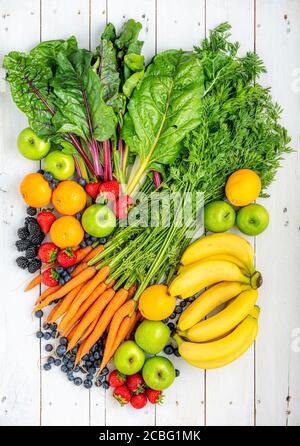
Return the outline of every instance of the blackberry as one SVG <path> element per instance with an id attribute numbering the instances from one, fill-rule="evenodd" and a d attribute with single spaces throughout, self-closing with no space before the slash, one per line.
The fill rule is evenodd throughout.
<path id="1" fill-rule="evenodd" d="M 32 222 L 36 224 L 37 224 L 37 222 L 35 218 L 33 217 L 26 217 L 24 223 L 26 227 L 28 226 L 30 222 Z"/>
<path id="2" fill-rule="evenodd" d="M 29 246 L 31 247 L 27 248 L 25 255 L 27 259 L 31 260 L 35 258 L 37 254 L 37 248 L 34 246 Z"/>
<path id="3" fill-rule="evenodd" d="M 17 232 L 17 236 L 22 240 L 26 240 L 29 236 L 29 232 L 27 228 L 26 227 L 23 227 L 19 228 Z"/>
<path id="4" fill-rule="evenodd" d="M 18 252 L 24 251 L 29 247 L 30 243 L 28 240 L 18 240 L 15 244 L 16 247 Z"/>
<path id="5" fill-rule="evenodd" d="M 26 211 L 29 216 L 35 216 L 37 212 L 36 208 L 30 207 L 28 207 Z"/>
<path id="6" fill-rule="evenodd" d="M 24 269 L 28 268 L 29 262 L 26 257 L 21 256 L 16 259 L 16 262 L 19 268 Z"/>
<path id="7" fill-rule="evenodd" d="M 42 265 L 42 263 L 40 259 L 33 259 L 29 264 L 28 268 L 28 272 L 33 273 L 34 273 L 40 269 Z"/>
<path id="8" fill-rule="evenodd" d="M 34 235 L 31 237 L 30 238 L 30 242 L 34 245 L 40 245 L 43 241 L 45 237 L 46 236 L 42 233 L 38 233 L 40 234 Z"/>
<path id="9" fill-rule="evenodd" d="M 37 235 L 41 233 L 41 230 L 36 220 L 33 221 L 35 222 L 29 222 L 27 228 L 29 232 L 31 237 L 32 236 Z"/>

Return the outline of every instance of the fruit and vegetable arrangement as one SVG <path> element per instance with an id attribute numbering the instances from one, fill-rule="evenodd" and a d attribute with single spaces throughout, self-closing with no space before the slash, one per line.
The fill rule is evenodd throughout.
<path id="1" fill-rule="evenodd" d="M 243 57 L 238 55 L 239 44 L 230 42 L 230 27 L 226 22 L 220 25 L 192 51 L 170 50 L 156 54 L 147 67 L 142 52 L 143 42 L 138 39 L 142 24 L 131 19 L 125 22 L 119 35 L 112 23 L 106 26 L 94 52 L 78 48 L 76 39 L 44 41 L 26 53 L 12 51 L 4 57 L 4 66 L 14 102 L 28 118 L 29 126 L 20 133 L 17 142 L 20 153 L 30 160 L 41 160 L 36 170 L 26 175 L 20 184 L 20 192 L 27 206 L 24 224 L 17 230 L 16 250 L 22 253 L 16 260 L 18 266 L 35 275 L 27 285 L 25 292 L 41 285 L 41 292 L 33 307 L 34 315 L 43 321 L 36 337 L 47 342 L 44 347 L 49 355 L 43 364 L 44 371 L 57 365 L 76 386 L 112 388 L 112 395 L 122 405 L 130 404 L 136 409 L 163 402 L 163 393 L 180 374 L 169 358 L 172 354 L 195 367 L 206 369 L 222 367 L 237 359 L 253 344 L 258 332 L 258 290 L 263 281 L 261 273 L 256 270 L 253 247 L 244 236 L 228 232 L 235 224 L 241 234 L 257 236 L 269 226 L 269 215 L 264 206 L 255 202 L 258 197 L 267 197 L 265 190 L 274 178 L 283 156 L 291 151 L 287 132 L 280 124 L 281 109 L 272 99 L 269 89 L 262 87 L 257 80 L 266 69 L 257 54 L 249 52 Z M 189 212 L 181 217 L 188 196 Z"/>

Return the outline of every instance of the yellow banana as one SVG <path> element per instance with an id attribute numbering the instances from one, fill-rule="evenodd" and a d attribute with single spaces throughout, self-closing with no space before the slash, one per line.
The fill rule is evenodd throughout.
<path id="1" fill-rule="evenodd" d="M 250 279 L 244 275 L 236 265 L 228 261 L 214 260 L 212 261 L 208 261 L 193 265 L 190 269 L 179 274 L 172 282 L 169 287 L 169 293 L 173 296 L 181 295 L 182 298 L 190 297 L 204 288 L 216 283 L 223 281 L 236 281 L 245 284 L 250 284 Z"/>
<path id="2" fill-rule="evenodd" d="M 258 297 L 258 291 L 251 289 L 242 292 L 224 309 L 218 313 L 198 323 L 184 332 L 178 333 L 185 338 L 193 342 L 206 342 L 227 333 L 235 327 L 250 313 L 254 306 Z"/>
<path id="3" fill-rule="evenodd" d="M 252 274 L 254 271 L 254 252 L 250 243 L 243 238 L 235 234 L 225 233 L 218 234 L 212 234 L 201 238 L 193 243 L 187 248 L 182 257 L 181 262 L 183 265 L 187 265 L 208 257 L 218 255 L 229 255 L 238 258 L 243 264 L 248 271 Z"/>
<path id="4" fill-rule="evenodd" d="M 193 302 L 187 307 L 181 315 L 178 321 L 178 326 L 180 331 L 184 331 L 192 327 L 216 308 L 224 303 L 237 296 L 243 291 L 250 288 L 250 285 L 246 285 L 239 282 L 220 282 L 207 290 L 203 293 Z"/>
<path id="5" fill-rule="evenodd" d="M 204 343 L 183 342 L 179 341 L 179 351 L 181 355 L 186 361 L 195 365 L 196 363 L 201 364 L 213 362 L 215 368 L 218 363 L 225 365 L 227 361 L 234 360 L 247 350 L 254 340 L 258 331 L 258 322 L 256 318 L 249 314 L 230 334 L 218 340 Z M 174 337 L 177 342 L 179 340 L 175 337 Z"/>
<path id="6" fill-rule="evenodd" d="M 242 271 L 244 273 L 247 275 L 249 272 L 245 267 L 241 260 L 236 257 L 230 255 L 224 254 L 220 254 L 222 255 L 217 255 L 211 256 L 193 263 L 185 265 L 181 265 L 178 270 L 179 274 L 187 270 L 192 266 L 201 262 L 203 262 L 209 260 L 223 260 L 228 261 L 237 265 Z"/>

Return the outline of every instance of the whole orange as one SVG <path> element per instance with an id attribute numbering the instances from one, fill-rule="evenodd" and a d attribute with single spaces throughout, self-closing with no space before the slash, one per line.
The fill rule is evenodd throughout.
<path id="1" fill-rule="evenodd" d="M 233 205 L 238 206 L 245 206 L 249 204 L 257 199 L 261 191 L 261 182 L 260 178 L 255 171 L 248 169 L 241 169 L 231 174 L 227 181 L 225 189 L 226 197 Z"/>
<path id="2" fill-rule="evenodd" d="M 71 216 L 64 216 L 57 219 L 52 225 L 50 230 L 50 234 L 52 242 L 60 248 L 72 247 L 80 244 L 84 236 L 84 232 L 80 223 L 77 219 Z"/>
<path id="3" fill-rule="evenodd" d="M 171 296 L 168 292 L 168 287 L 164 285 L 152 285 L 145 290 L 140 297 L 139 302 L 139 309 L 143 317 L 149 320 L 156 321 L 162 320 L 170 316 L 170 314 L 174 311 L 176 304 L 176 298 Z"/>
<path id="4" fill-rule="evenodd" d="M 66 215 L 73 215 L 81 211 L 85 207 L 86 203 L 86 195 L 85 191 L 82 186 L 75 182 L 76 181 L 67 180 L 59 183 L 56 189 L 54 190 L 52 198 L 52 202 L 56 210 L 60 213 Z"/>
<path id="5" fill-rule="evenodd" d="M 50 187 L 48 182 L 44 179 L 42 175 L 38 173 L 32 173 L 25 176 L 20 185 L 20 191 L 27 205 L 35 208 L 39 208 L 48 205 L 51 199 L 52 191 Z"/>

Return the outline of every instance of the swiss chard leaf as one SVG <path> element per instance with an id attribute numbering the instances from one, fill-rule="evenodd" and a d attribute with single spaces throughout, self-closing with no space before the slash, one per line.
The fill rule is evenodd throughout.
<path id="1" fill-rule="evenodd" d="M 101 36 L 101 40 L 109 40 L 113 42 L 115 41 L 116 37 L 116 33 L 114 25 L 112 23 L 108 23 L 105 28 Z"/>
<path id="2" fill-rule="evenodd" d="M 125 22 L 121 33 L 119 37 L 115 42 L 117 47 L 120 49 L 126 49 L 131 45 L 137 42 L 139 33 L 142 28 L 142 26 L 140 22 L 136 22 L 135 20 L 131 19 Z"/>
<path id="3" fill-rule="evenodd" d="M 77 49 L 77 42 L 76 37 L 72 36 L 66 40 L 52 40 L 41 42 L 30 51 L 30 55 L 37 61 L 53 68 L 55 68 L 56 62 L 57 54 L 62 51 L 68 53 L 76 49 Z"/>
<path id="4" fill-rule="evenodd" d="M 110 138 L 115 131 L 116 121 L 115 115 L 112 107 L 106 105 L 103 100 L 100 79 L 91 66 L 92 57 L 92 53 L 83 49 L 77 50 L 67 56 L 65 53 L 59 53 L 57 59 L 57 69 L 54 81 L 54 90 L 57 96 L 56 104 L 57 110 L 53 120 L 58 132 L 69 132 L 73 133 L 87 141 L 92 141 L 93 138 L 99 141 L 103 141 Z"/>
<path id="5" fill-rule="evenodd" d="M 137 154 L 140 158 L 140 166 L 128 189 L 130 193 L 134 190 L 143 174 L 151 169 L 154 164 L 170 164 L 175 160 L 179 153 L 181 145 L 179 144 L 187 133 L 199 125 L 202 111 L 202 97 L 204 90 L 204 83 L 203 72 L 200 61 L 195 54 L 176 50 L 171 50 L 162 53 L 155 57 L 152 64 L 148 68 L 145 75 L 134 92 L 128 106 L 128 111 L 125 116 L 122 135 L 125 141 L 129 146 L 131 151 Z"/>
<path id="6" fill-rule="evenodd" d="M 132 53 L 128 53 L 130 54 L 125 55 L 124 60 L 125 64 L 127 65 L 130 70 L 134 72 L 143 70 L 144 66 L 144 56 Z"/>
<path id="7" fill-rule="evenodd" d="M 126 96 L 129 99 L 133 91 L 136 87 L 144 75 L 144 70 L 141 70 L 131 75 L 126 81 L 123 86 L 123 92 Z"/>
<path id="8" fill-rule="evenodd" d="M 107 103 L 112 106 L 115 112 L 118 113 L 122 103 L 119 99 L 118 95 L 121 81 L 117 64 L 116 51 L 113 44 L 110 40 L 102 39 L 99 47 L 97 48 L 100 58 L 99 75 L 102 87 L 103 87 L 103 100 Z"/>

